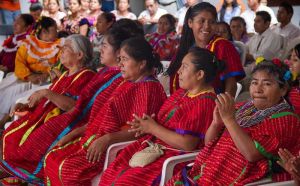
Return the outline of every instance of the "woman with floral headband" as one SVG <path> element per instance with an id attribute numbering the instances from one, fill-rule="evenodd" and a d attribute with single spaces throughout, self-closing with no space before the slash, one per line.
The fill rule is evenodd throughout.
<path id="1" fill-rule="evenodd" d="M 288 67 L 276 59 L 275 63 L 265 61 L 258 64 L 252 72 L 252 80 L 250 86 L 251 101 L 234 106 L 234 98 L 227 93 L 218 95 L 213 121 L 205 136 L 206 147 L 200 151 L 192 168 L 189 172 L 185 170 L 171 179 L 167 184 L 168 186 L 175 185 L 177 186 L 190 184 L 207 185 L 244 185 L 269 176 L 275 181 L 280 181 L 292 179 L 276 162 L 280 159 L 277 153 L 280 148 L 286 148 L 294 154 L 298 153 L 300 148 L 300 141 L 299 137 L 300 129 L 300 121 L 298 115 L 294 114 L 290 106 L 284 98 L 287 94 L 290 77 L 290 73 Z"/>
<path id="2" fill-rule="evenodd" d="M 15 63 L 15 67 L 14 74 L 6 78 L 1 82 L 0 87 L 0 101 L 1 105 L 0 110 L 0 118 L 1 118 L 8 113 L 10 108 L 14 101 L 14 98 L 19 94 L 31 89 L 35 86 L 47 83 L 49 76 L 49 71 L 52 65 L 56 63 L 58 59 L 58 55 L 63 42 L 57 38 L 57 29 L 56 22 L 52 19 L 48 17 L 42 17 L 40 21 L 37 24 L 36 35 L 32 35 L 28 36 L 22 43 L 19 48 L 16 55 Z"/>
<path id="3" fill-rule="evenodd" d="M 293 75 L 293 80 L 294 80 L 292 88 L 290 92 L 289 93 L 289 100 L 292 105 L 293 105 L 295 113 L 298 113 L 296 114 L 300 115 L 300 76 L 300 44 L 297 44 L 292 51 L 291 57 L 290 60 L 290 70 Z"/>

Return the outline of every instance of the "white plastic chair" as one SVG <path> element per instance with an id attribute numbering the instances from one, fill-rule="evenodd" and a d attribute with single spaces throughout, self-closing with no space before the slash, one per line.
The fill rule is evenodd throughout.
<path id="1" fill-rule="evenodd" d="M 190 153 L 171 157 L 165 160 L 162 169 L 162 173 L 161 177 L 160 186 L 163 186 L 173 175 L 174 167 L 179 163 L 191 161 L 195 159 L 198 153 L 199 152 L 192 152 L 194 153 Z M 106 154 L 106 157 L 103 170 L 104 171 L 106 170 L 110 163 L 114 161 L 116 157 L 118 152 L 130 144 L 134 142 L 135 141 L 130 141 L 126 142 L 123 142 L 114 144 L 109 147 Z M 92 181 L 92 186 L 97 186 L 101 178 L 101 174 L 98 174 Z"/>
<path id="2" fill-rule="evenodd" d="M 298 37 L 292 40 L 292 41 L 287 44 L 284 55 L 283 54 L 283 59 L 287 59 L 290 54 L 290 51 L 298 44 L 300 44 L 300 37 Z"/>
<path id="3" fill-rule="evenodd" d="M 4 72 L 0 70 L 0 84 L 3 79 L 4 77 Z"/>
<path id="4" fill-rule="evenodd" d="M 242 85 L 239 83 L 237 83 L 237 88 L 235 96 L 235 99 L 237 99 L 237 98 L 241 92 L 242 90 Z"/>
<path id="5" fill-rule="evenodd" d="M 246 50 L 246 45 L 242 42 L 238 41 L 234 41 L 235 46 L 238 47 L 241 53 L 240 55 L 240 59 L 242 63 L 243 67 L 245 64 L 246 58 L 247 48 Z"/>

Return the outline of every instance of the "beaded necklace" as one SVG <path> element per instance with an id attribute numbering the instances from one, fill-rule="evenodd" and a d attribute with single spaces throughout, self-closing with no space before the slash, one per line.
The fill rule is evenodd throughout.
<path id="1" fill-rule="evenodd" d="M 285 101 L 282 102 L 269 108 L 262 110 L 260 110 L 256 109 L 253 103 L 253 100 L 252 100 L 243 105 L 240 109 L 237 110 L 236 115 L 237 121 L 239 125 L 243 128 L 247 128 L 255 125 L 261 122 L 266 118 L 270 116 L 275 113 L 277 113 L 284 110 L 289 109 L 291 108 L 289 104 Z"/>

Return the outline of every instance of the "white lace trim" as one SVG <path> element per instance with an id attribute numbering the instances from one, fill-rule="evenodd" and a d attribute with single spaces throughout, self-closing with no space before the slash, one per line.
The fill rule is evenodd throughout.
<path id="1" fill-rule="evenodd" d="M 54 48 L 52 52 L 51 53 L 47 55 L 39 56 L 33 53 L 29 44 L 25 44 L 25 47 L 26 45 L 28 55 L 33 58 L 38 60 L 38 61 L 51 59 L 52 58 L 56 55 L 57 55 L 60 50 L 59 48 Z"/>
<path id="2" fill-rule="evenodd" d="M 18 34 L 13 37 L 12 42 L 14 45 L 17 45 L 13 48 L 9 48 L 5 46 L 3 46 L 3 50 L 7 53 L 16 52 L 18 48 L 21 44 L 21 41 L 17 41 L 17 37 L 22 36 L 20 35 L 24 35 L 24 33 L 20 33 L 22 34 Z"/>
<path id="3" fill-rule="evenodd" d="M 59 47 L 63 46 L 64 42 L 64 39 L 61 39 L 59 43 L 57 44 L 52 45 L 50 48 L 47 48 L 43 49 L 39 48 L 39 46 L 32 40 L 30 36 L 28 36 L 25 38 L 29 41 L 30 45 L 32 45 L 37 51 L 41 53 L 45 53 L 56 49 L 58 45 L 59 46 L 61 46 Z M 40 41 L 43 42 L 45 41 Z"/>

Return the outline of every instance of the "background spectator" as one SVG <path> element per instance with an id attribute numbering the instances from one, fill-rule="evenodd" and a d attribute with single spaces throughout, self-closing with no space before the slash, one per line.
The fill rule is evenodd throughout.
<path id="1" fill-rule="evenodd" d="M 229 24 L 232 17 L 239 16 L 241 12 L 241 10 L 236 0 L 225 0 L 223 4 L 219 13 L 219 20 L 222 21 L 223 21 Z"/>
<path id="2" fill-rule="evenodd" d="M 62 24 L 61 26 L 62 20 L 66 15 L 64 12 L 60 11 L 59 10 L 60 7 L 59 0 L 49 0 L 48 5 L 48 11 L 44 13 L 44 16 L 50 17 L 55 20 L 59 30 L 61 30 Z"/>
<path id="3" fill-rule="evenodd" d="M 31 15 L 33 16 L 34 20 L 36 20 L 37 21 L 42 14 L 43 10 L 43 8 L 42 4 L 38 1 L 34 2 L 31 2 L 29 9 Z"/>
<path id="4" fill-rule="evenodd" d="M 136 15 L 134 13 L 130 12 L 130 0 L 116 0 L 117 5 L 117 9 L 112 11 L 112 12 L 116 17 L 117 20 L 124 18 L 135 20 L 137 19 Z"/>
<path id="5" fill-rule="evenodd" d="M 230 26 L 231 32 L 233 39 L 233 40 L 238 41 L 242 41 L 240 42 L 246 43 L 248 42 L 248 38 L 247 33 L 246 24 L 245 20 L 241 17 L 233 17 L 230 22 Z"/>
<path id="6" fill-rule="evenodd" d="M 3 24 L 12 25 L 14 21 L 15 21 L 17 16 L 21 13 L 20 10 L 20 5 L 18 0 L 1 0 L 0 3 L 0 12 Z"/>

